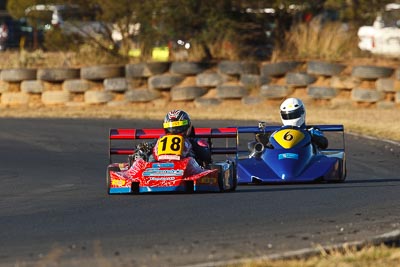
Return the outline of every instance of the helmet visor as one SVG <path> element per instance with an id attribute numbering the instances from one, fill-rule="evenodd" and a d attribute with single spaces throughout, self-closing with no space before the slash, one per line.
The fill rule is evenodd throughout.
<path id="1" fill-rule="evenodd" d="M 164 122 L 163 124 L 163 128 L 172 128 L 176 127 L 185 126 L 189 124 L 188 120 L 181 120 L 179 121 Z"/>
<path id="2" fill-rule="evenodd" d="M 281 111 L 281 115 L 282 119 L 286 120 L 290 120 L 300 118 L 305 112 L 303 107 L 301 105 L 301 107 L 293 111 L 288 111 L 290 112 L 285 111 Z"/>
<path id="3" fill-rule="evenodd" d="M 179 121 L 165 122 L 163 123 L 163 127 L 166 131 L 167 133 L 171 133 L 175 134 L 180 133 L 182 134 L 186 132 L 190 125 L 188 120 L 181 120 Z"/>

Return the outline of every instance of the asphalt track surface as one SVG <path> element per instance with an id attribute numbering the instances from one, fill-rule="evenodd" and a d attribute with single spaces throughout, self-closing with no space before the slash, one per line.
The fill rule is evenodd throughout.
<path id="1" fill-rule="evenodd" d="M 346 134 L 346 140 L 348 176 L 346 182 L 338 184 L 254 185 L 239 186 L 235 193 L 183 194 L 159 194 L 108 196 L 105 190 L 105 171 L 108 160 L 108 129 L 119 127 L 158 127 L 159 121 L 56 119 L 0 119 L 1 128 L 0 135 L 0 227 L 0 266 L 118 266 L 180 266 L 266 255 L 299 249 L 359 240 L 400 228 L 400 145 Z M 245 124 L 252 125 L 256 122 L 222 121 L 199 121 L 195 124 L 200 127 L 221 127 Z"/>

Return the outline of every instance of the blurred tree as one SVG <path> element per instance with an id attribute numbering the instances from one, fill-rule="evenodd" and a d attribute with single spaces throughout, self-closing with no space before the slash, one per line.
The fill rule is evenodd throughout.
<path id="1" fill-rule="evenodd" d="M 261 23 L 254 14 L 248 13 L 243 9 L 241 1 L 219 0 L 221 1 L 207 0 L 200 1 L 192 0 L 165 0 L 161 19 L 170 41 L 172 48 L 177 45 L 176 41 L 181 39 L 185 41 L 189 41 L 192 47 L 197 49 L 200 59 L 206 59 L 222 57 L 229 57 L 232 59 L 254 55 L 255 48 L 266 43 L 266 37 Z M 196 50 L 188 50 L 194 52 Z"/>
<path id="2" fill-rule="evenodd" d="M 397 1 L 391 0 L 326 0 L 324 4 L 324 8 L 334 9 L 339 11 L 340 15 L 340 19 L 346 21 L 352 21 L 356 25 L 367 24 L 371 24 L 376 17 L 377 13 L 383 9 L 386 4 Z"/>
<path id="3" fill-rule="evenodd" d="M 7 10 L 11 16 L 18 19 L 24 17 L 25 17 L 25 9 L 30 6 L 34 5 L 37 2 L 34 0 L 8 0 L 7 3 Z M 37 49 L 39 46 L 38 35 L 38 31 L 36 25 L 31 25 L 33 28 L 33 49 Z"/>
<path id="4" fill-rule="evenodd" d="M 191 46 L 189 53 L 198 53 L 197 58 L 203 59 L 222 58 L 266 57 L 265 53 L 259 52 L 270 46 L 272 41 L 279 46 L 283 45 L 286 34 L 292 26 L 302 22 L 308 22 L 316 15 L 325 9 L 333 9 L 338 11 L 342 20 L 362 23 L 372 20 L 383 6 L 392 0 L 216 0 L 151 0 L 141 1 L 121 0 L 117 1 L 108 0 L 8 0 L 7 7 L 10 14 L 16 18 L 23 17 L 25 8 L 32 5 L 42 3 L 77 3 L 84 9 L 97 9 L 98 13 L 97 20 L 104 22 L 108 27 L 108 34 L 104 40 L 93 38 L 86 40 L 111 54 L 127 57 L 133 46 L 139 46 L 142 59 L 147 59 L 151 56 L 152 48 L 159 45 L 169 45 L 172 50 L 176 45 L 176 41 L 180 39 L 190 42 Z"/>
<path id="5" fill-rule="evenodd" d="M 113 41 L 113 50 L 118 52 L 124 56 L 128 56 L 129 52 L 133 46 L 139 46 L 141 58 L 145 59 L 151 57 L 152 48 L 156 43 L 159 38 L 160 32 L 156 25 L 156 17 L 162 5 L 162 1 L 153 0 L 139 1 L 122 0 L 118 1 L 106 0 L 80 0 L 83 2 L 89 2 L 93 5 L 97 5 L 101 11 L 99 15 L 98 19 L 112 25 L 110 31 L 110 40 Z"/>

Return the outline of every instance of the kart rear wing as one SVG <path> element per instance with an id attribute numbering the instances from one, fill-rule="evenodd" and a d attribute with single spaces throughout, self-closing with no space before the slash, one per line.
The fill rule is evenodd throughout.
<path id="1" fill-rule="evenodd" d="M 262 128 L 255 126 L 245 126 L 237 127 L 238 133 L 238 134 L 243 133 L 253 133 L 272 132 L 278 130 L 283 126 L 280 125 L 269 125 L 271 126 L 266 126 Z M 344 132 L 344 126 L 342 125 L 307 125 L 307 128 L 317 128 L 323 132 L 328 131 L 333 131 Z"/>
<path id="2" fill-rule="evenodd" d="M 259 125 L 261 126 L 245 126 L 235 127 L 237 128 L 238 136 L 238 140 L 240 134 L 252 133 L 256 134 L 258 133 L 269 132 L 273 132 L 282 128 L 282 126 L 280 125 L 269 125 L 265 126 L 261 124 Z M 345 151 L 344 130 L 344 126 L 339 124 L 325 125 L 320 124 L 317 124 L 313 125 L 307 125 L 307 128 L 317 128 L 323 132 L 341 132 L 342 142 L 342 148 L 339 149 L 341 150 Z M 338 149 L 332 149 L 328 148 L 323 151 L 331 151 L 329 150 L 337 151 Z"/>
<path id="3" fill-rule="evenodd" d="M 130 155 L 134 153 L 135 149 L 135 145 L 133 142 L 128 144 L 125 141 L 125 146 L 121 147 L 116 147 L 115 144 L 117 141 L 130 140 L 148 140 L 153 139 L 154 141 L 165 134 L 165 130 L 161 128 L 135 129 L 132 128 L 128 129 L 118 128 L 120 129 L 109 129 L 109 159 L 111 163 L 111 155 Z M 194 128 L 195 132 L 195 137 L 207 139 L 210 145 L 212 155 L 213 154 L 236 154 L 238 149 L 238 134 L 236 128 Z M 213 141 L 215 139 L 225 139 L 225 146 L 214 146 Z"/>

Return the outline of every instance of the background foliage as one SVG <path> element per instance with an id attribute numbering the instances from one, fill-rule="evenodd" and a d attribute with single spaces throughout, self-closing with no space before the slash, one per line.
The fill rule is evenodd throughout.
<path id="1" fill-rule="evenodd" d="M 169 47 L 170 59 L 180 60 L 245 59 L 269 59 L 285 55 L 302 57 L 307 56 L 329 58 L 333 59 L 342 56 L 347 56 L 353 50 L 345 47 L 355 34 L 357 27 L 362 24 L 371 24 L 377 13 L 386 3 L 395 1 L 385 0 L 219 0 L 153 0 L 139 1 L 121 0 L 117 1 L 111 0 L 7 0 L 7 10 L 15 18 L 25 17 L 24 9 L 35 4 L 77 4 L 83 9 L 96 10 L 96 20 L 110 26 L 107 33 L 99 37 L 88 36 L 81 40 L 75 36 L 66 36 L 54 29 L 45 32 L 45 40 L 41 48 L 52 51 L 63 50 L 80 52 L 83 48 L 86 54 L 88 46 L 97 54 L 119 61 L 146 60 L 151 58 L 155 47 Z M 312 41 L 311 34 L 320 35 L 325 28 L 339 27 L 346 24 L 346 32 L 341 32 L 340 38 L 330 39 L 331 45 L 321 44 L 321 48 L 314 48 L 306 43 Z M 112 38 L 113 28 L 120 32 L 122 39 L 117 41 Z M 190 49 L 185 49 L 177 44 L 178 39 L 190 43 Z M 335 49 L 334 55 L 329 55 L 321 49 Z M 275 13 L 260 12 L 267 8 L 273 8 Z M 132 25 L 140 25 L 139 31 L 132 31 Z M 336 26 L 329 25 L 336 22 Z M 312 27 L 314 31 L 310 34 Z M 31 22 L 32 26 L 37 26 Z M 320 37 L 320 41 L 325 39 Z"/>

